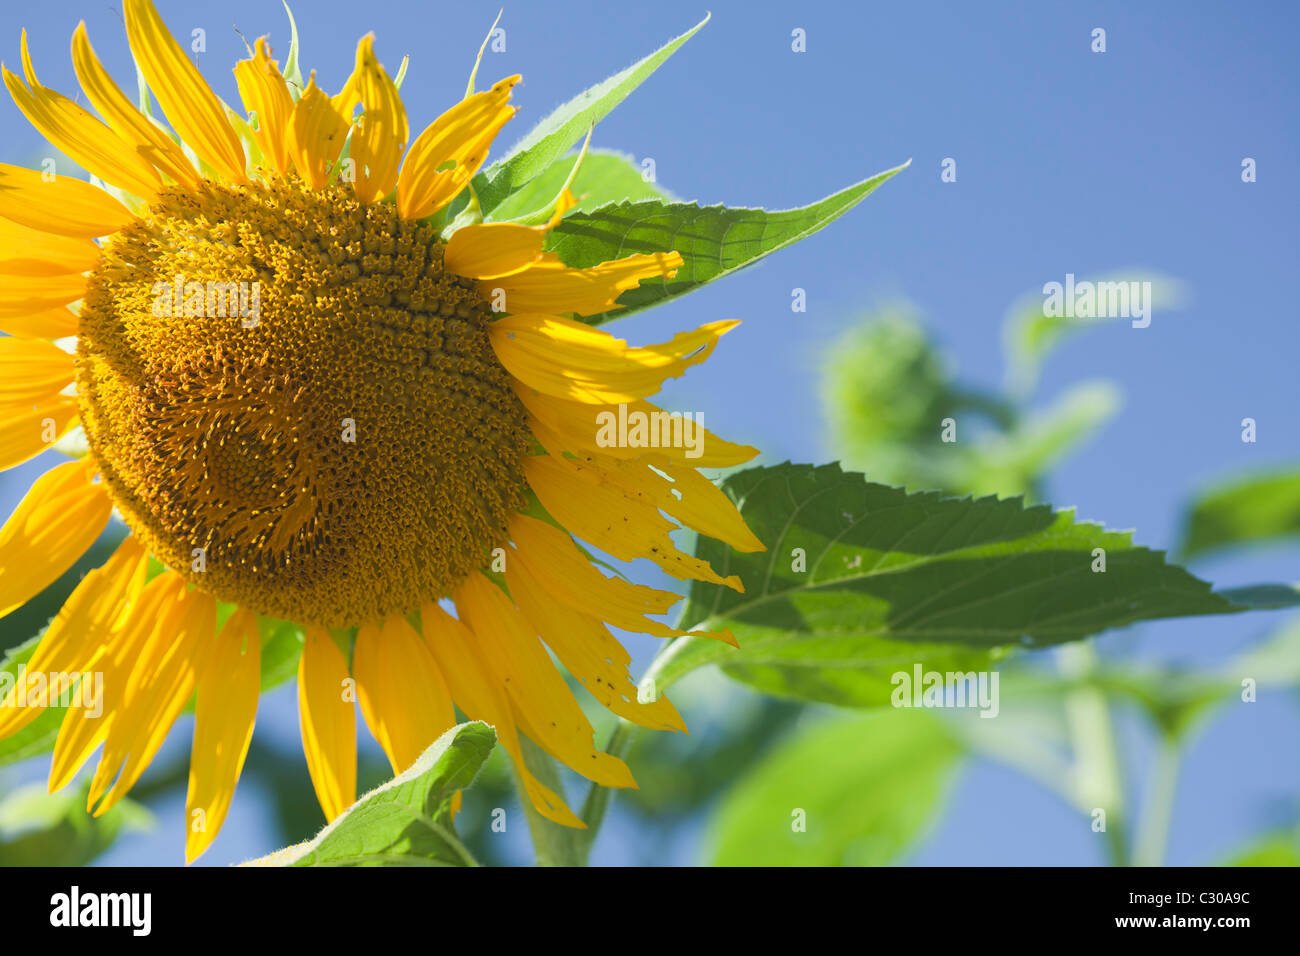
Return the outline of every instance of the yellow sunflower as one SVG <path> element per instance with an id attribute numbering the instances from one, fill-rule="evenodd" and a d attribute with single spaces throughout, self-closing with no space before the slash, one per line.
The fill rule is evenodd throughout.
<path id="1" fill-rule="evenodd" d="M 397 773 L 463 714 L 493 724 L 538 812 L 570 827 L 583 823 L 522 765 L 519 734 L 601 786 L 634 787 L 627 765 L 593 746 L 593 730 L 546 649 L 605 707 L 640 726 L 685 730 L 669 700 L 638 701 L 626 653 L 606 625 L 668 638 L 680 633 L 654 619 L 679 598 L 602 573 L 574 536 L 621 561 L 647 557 L 672 576 L 742 587 L 673 545 L 677 522 L 749 552 L 763 548 L 728 499 L 696 468 L 738 465 L 757 453 L 702 431 L 702 447 L 630 448 L 597 439 L 601 413 L 664 414 L 645 400 L 707 355 L 734 322 L 715 322 L 661 344 L 636 348 L 575 318 L 616 309 L 618 296 L 647 279 L 673 276 L 679 254 L 639 254 L 577 270 L 542 249 L 546 234 L 575 200 L 564 189 L 549 224 L 479 223 L 445 231 L 435 215 L 466 189 L 508 119 L 517 75 L 464 98 L 411 140 L 399 91 L 364 37 L 351 76 L 337 95 L 287 82 L 263 39 L 234 70 L 244 109 L 237 112 L 215 95 L 147 0 L 125 0 L 125 29 L 139 69 L 174 133 L 136 108 L 106 72 L 79 25 L 71 43 L 76 73 L 94 113 L 39 83 L 23 36 L 21 77 L 5 68 L 3 82 L 33 127 L 95 177 L 96 184 L 0 164 L 0 469 L 22 464 L 80 425 L 89 452 L 38 477 L 0 533 L 0 616 L 23 604 L 70 568 L 118 513 L 132 533 L 72 591 L 0 708 L 0 737 L 18 732 L 40 709 L 17 704 L 25 676 L 102 674 L 102 716 L 85 703 L 68 708 L 51 761 L 50 790 L 63 788 L 101 745 L 88 804 L 99 815 L 120 800 L 148 766 L 178 715 L 194 700 L 195 720 L 187 803 L 187 859 L 206 849 L 224 819 L 250 742 L 259 694 L 261 618 L 296 621 L 305 635 L 297 674 L 301 731 L 308 769 L 326 818 L 333 819 L 355 799 L 355 701 Z"/>

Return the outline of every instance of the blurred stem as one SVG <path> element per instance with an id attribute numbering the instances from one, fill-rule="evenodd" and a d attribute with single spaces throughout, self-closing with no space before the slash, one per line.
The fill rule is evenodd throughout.
<path id="1" fill-rule="evenodd" d="M 536 865 L 541 866 L 580 866 L 585 864 L 584 839 L 585 832 L 561 825 L 542 816 L 533 806 L 519 771 L 511 761 L 512 772 L 521 803 L 525 811 L 534 848 Z M 563 786 L 556 763 L 525 735 L 521 734 L 519 740 L 522 753 L 529 772 L 542 784 L 557 794 L 563 794 Z"/>
<path id="2" fill-rule="evenodd" d="M 1133 864 L 1137 866 L 1163 866 L 1181 760 L 1181 745 L 1173 735 L 1163 735 L 1146 797 L 1143 804 L 1140 826 L 1133 855 Z"/>
<path id="3" fill-rule="evenodd" d="M 611 796 L 611 789 L 592 783 L 589 788 L 580 816 L 587 825 L 587 830 L 579 831 L 580 865 L 586 865 L 596 838 L 605 816 Z M 656 700 L 668 687 L 659 676 L 660 667 L 672 655 L 675 644 L 688 639 L 683 637 L 663 645 L 652 661 L 638 686 L 638 695 L 645 694 Z M 613 756 L 621 758 L 627 753 L 633 740 L 640 728 L 630 722 L 620 718 L 607 743 L 605 751 Z"/>
<path id="4" fill-rule="evenodd" d="M 1127 816 L 1124 805 L 1124 793 L 1109 703 L 1104 691 L 1087 681 L 1096 672 L 1097 658 L 1091 643 L 1080 641 L 1059 649 L 1060 668 L 1064 674 L 1079 681 L 1079 686 L 1067 693 L 1065 707 L 1075 759 L 1073 787 L 1080 805 L 1087 811 L 1097 807 L 1104 811 L 1108 853 L 1111 865 L 1122 866 L 1128 864 Z"/>

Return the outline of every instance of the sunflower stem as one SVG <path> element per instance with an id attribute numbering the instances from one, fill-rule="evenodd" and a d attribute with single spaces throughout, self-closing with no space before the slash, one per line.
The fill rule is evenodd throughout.
<path id="1" fill-rule="evenodd" d="M 527 795 L 521 773 L 511 762 L 512 772 L 520 799 L 525 811 L 534 848 L 536 866 L 584 866 L 586 855 L 582 841 L 585 831 L 563 826 L 545 818 L 535 809 Z M 522 733 L 519 742 L 527 769 L 540 783 L 558 794 L 563 794 L 563 784 L 555 761 Z"/>

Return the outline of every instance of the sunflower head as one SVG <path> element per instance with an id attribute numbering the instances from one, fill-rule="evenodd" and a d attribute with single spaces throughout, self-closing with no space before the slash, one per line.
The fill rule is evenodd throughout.
<path id="1" fill-rule="evenodd" d="M 22 76 L 3 70 L 8 91 L 37 130 L 95 176 L 96 184 L 0 165 L 0 361 L 0 467 L 16 466 L 79 426 L 89 453 L 40 477 L 0 534 L 0 614 L 9 613 L 64 572 L 118 514 L 131 534 L 77 586 L 26 666 L 29 673 L 103 673 L 103 719 L 80 704 L 67 708 L 51 767 L 51 787 L 64 786 L 101 746 L 88 802 L 97 814 L 117 803 L 144 771 L 187 701 L 196 701 L 187 851 L 191 859 L 208 845 L 223 820 L 253 732 L 266 618 L 300 624 L 299 706 L 307 767 L 330 820 L 355 798 L 355 705 L 399 772 L 463 714 L 493 724 L 537 810 L 558 823 L 582 823 L 522 762 L 521 734 L 592 780 L 610 786 L 634 785 L 626 765 L 593 747 L 592 729 L 548 651 L 605 707 L 646 727 L 685 729 L 669 700 L 640 701 L 612 626 L 665 638 L 681 633 L 656 620 L 678 597 L 604 574 L 575 538 L 617 560 L 648 559 L 673 576 L 742 587 L 676 547 L 669 534 L 684 525 L 748 551 L 762 548 L 730 501 L 696 468 L 736 465 L 757 453 L 703 431 L 681 446 L 601 441 L 599 424 L 607 415 L 669 417 L 647 401 L 667 379 L 704 360 L 733 322 L 715 322 L 650 347 L 634 347 L 581 320 L 617 308 L 619 295 L 646 280 L 671 277 L 683 259 L 669 250 L 573 269 L 545 249 L 548 232 L 576 200 L 565 184 L 541 226 L 446 215 L 458 195 L 476 210 L 472 182 L 513 110 L 514 76 L 464 98 L 412 139 L 398 88 L 363 37 L 351 76 L 336 95 L 282 73 L 264 38 L 234 70 L 243 109 L 221 102 L 146 0 L 125 0 L 125 26 L 136 61 L 172 131 L 136 109 L 106 72 L 80 26 L 73 38 L 74 65 L 92 111 L 40 84 L 23 37 Z M 0 707 L 0 734 L 13 734 L 36 716 L 10 693 Z"/>
<path id="2" fill-rule="evenodd" d="M 82 422 L 118 508 L 158 557 L 217 598 L 279 618 L 336 628 L 409 612 L 430 596 L 448 594 L 506 540 L 509 520 L 524 504 L 523 458 L 529 448 L 525 412 L 489 342 L 490 309 L 473 281 L 445 269 L 445 246 L 431 225 L 401 218 L 392 203 L 364 203 L 346 184 L 307 189 L 296 177 L 236 186 L 204 182 L 195 193 L 173 187 L 158 196 L 144 219 L 118 232 L 104 245 L 103 264 L 90 277 L 80 317 L 77 376 Z"/>

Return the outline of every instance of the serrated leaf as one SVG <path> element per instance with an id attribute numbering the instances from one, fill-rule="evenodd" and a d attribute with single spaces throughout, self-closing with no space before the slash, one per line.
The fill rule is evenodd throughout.
<path id="1" fill-rule="evenodd" d="M 1254 475 L 1218 486 L 1200 495 L 1189 507 L 1183 537 L 1182 554 L 1185 558 L 1230 546 L 1280 539 L 1300 535 L 1300 468 L 1263 475 Z"/>
<path id="2" fill-rule="evenodd" d="M 962 748 L 940 720 L 925 711 L 888 710 L 877 714 L 839 717 L 803 729 L 782 743 L 743 779 L 724 800 L 713 827 L 718 839 L 712 862 L 716 865 L 800 866 L 883 865 L 897 859 L 923 833 L 939 809 Z"/>
<path id="3" fill-rule="evenodd" d="M 583 92 L 548 115 L 503 158 L 475 177 L 474 186 L 484 214 L 491 212 L 511 194 L 544 172 L 586 134 L 591 126 L 606 116 L 680 47 L 709 21 L 707 15 L 701 22 L 640 61 Z"/>
<path id="4" fill-rule="evenodd" d="M 451 806 L 456 792 L 469 786 L 496 744 L 495 730 L 481 722 L 466 722 L 447 731 L 427 749 L 410 769 L 362 797 L 311 840 L 252 861 L 250 865 L 296 866 L 477 865 L 455 834 Z"/>
<path id="5" fill-rule="evenodd" d="M 647 182 L 629 157 L 615 152 L 591 150 L 587 155 L 570 189 L 579 201 L 574 209 L 578 212 L 590 211 L 610 203 L 670 198 L 655 183 Z M 545 172 L 511 195 L 492 212 L 493 221 L 521 221 L 536 223 L 549 217 L 553 205 L 577 158 L 574 154 L 558 160 Z"/>
<path id="6" fill-rule="evenodd" d="M 584 318 L 594 326 L 685 294 L 759 260 L 810 235 L 854 207 L 886 180 L 905 168 L 906 164 L 877 174 L 808 206 L 776 211 L 651 200 L 605 206 L 592 211 L 568 214 L 550 233 L 545 246 L 571 267 L 584 268 L 635 253 L 679 252 L 685 261 L 674 278 L 645 282 L 619 297 L 620 309 Z"/>
<path id="7" fill-rule="evenodd" d="M 969 669 L 979 658 L 964 657 L 960 668 L 940 667 L 944 652 L 979 653 L 1013 645 L 1040 646 L 1070 641 L 1145 619 L 1234 612 L 1242 609 L 1185 570 L 1165 562 L 1163 553 L 1133 545 L 1130 533 L 1111 532 L 1044 505 L 1025 507 L 1020 499 L 949 498 L 934 492 L 910 492 L 869 482 L 860 474 L 843 472 L 834 464 L 817 467 L 787 464 L 734 473 L 722 486 L 768 551 L 744 555 L 702 536 L 696 550 L 723 575 L 738 574 L 747 589 L 744 594 L 703 582 L 693 582 L 679 627 L 731 628 L 740 648 L 701 638 L 680 638 L 656 666 L 657 687 L 664 687 L 702 664 L 719 663 L 726 672 L 770 692 L 842 703 L 878 704 L 888 697 L 890 675 L 918 661 L 930 670 Z M 1096 547 L 1106 551 L 1106 572 L 1092 571 Z M 805 570 L 799 571 L 795 549 L 802 549 Z"/>

